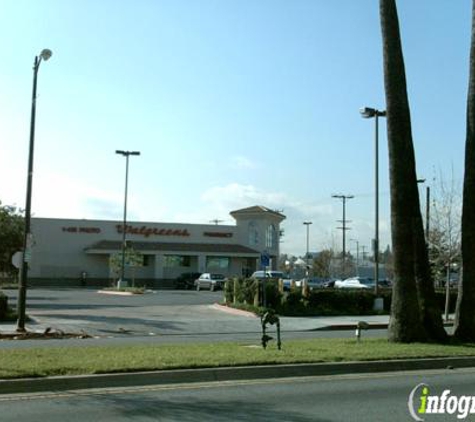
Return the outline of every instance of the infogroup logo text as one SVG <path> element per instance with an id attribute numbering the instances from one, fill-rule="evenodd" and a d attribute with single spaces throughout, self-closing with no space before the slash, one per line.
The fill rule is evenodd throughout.
<path id="1" fill-rule="evenodd" d="M 461 396 L 451 395 L 451 391 L 447 389 L 443 391 L 441 395 L 430 395 L 430 386 L 424 383 L 420 383 L 412 390 L 409 396 L 408 405 L 409 411 L 414 420 L 419 421 L 425 421 L 424 416 L 428 414 L 445 414 L 454 415 L 459 420 L 465 419 L 470 414 L 475 414 L 475 396 Z"/>

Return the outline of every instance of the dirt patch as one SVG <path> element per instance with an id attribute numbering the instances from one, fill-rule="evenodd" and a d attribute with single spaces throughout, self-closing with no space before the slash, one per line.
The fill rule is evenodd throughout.
<path id="1" fill-rule="evenodd" d="M 27 340 L 36 339 L 40 340 L 51 339 L 72 339 L 70 338 L 85 339 L 91 338 L 93 337 L 83 331 L 79 333 L 68 333 L 58 329 L 47 328 L 42 332 L 35 332 L 29 331 L 13 333 L 0 333 L 0 340 Z"/>

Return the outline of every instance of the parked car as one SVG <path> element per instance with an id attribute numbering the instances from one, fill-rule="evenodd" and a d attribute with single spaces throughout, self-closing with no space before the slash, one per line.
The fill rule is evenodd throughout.
<path id="1" fill-rule="evenodd" d="M 217 289 L 222 289 L 227 279 L 224 275 L 220 274 L 212 273 L 203 273 L 199 278 L 195 280 L 195 284 L 197 292 L 203 288 L 209 288 L 210 291 L 213 291 Z"/>
<path id="2" fill-rule="evenodd" d="M 334 288 L 335 286 L 336 281 L 339 281 L 335 279 L 329 279 L 323 283 L 323 287 L 328 288 Z"/>
<path id="3" fill-rule="evenodd" d="M 303 287 L 302 286 L 303 280 L 295 280 L 287 278 L 283 278 L 285 279 L 282 279 L 283 283 L 283 290 L 286 291 L 290 291 L 292 287 L 293 286 L 299 288 Z"/>
<path id="4" fill-rule="evenodd" d="M 201 276 L 201 272 L 185 272 L 187 273 L 183 273 L 174 280 L 174 288 L 177 289 L 192 289 L 194 286 L 195 280 Z"/>
<path id="5" fill-rule="evenodd" d="M 392 283 L 391 280 L 387 279 L 380 279 L 378 282 L 378 286 L 381 287 L 386 288 L 390 288 L 392 287 Z"/>
<path id="6" fill-rule="evenodd" d="M 271 270 L 265 271 L 261 270 L 259 271 L 255 271 L 251 276 L 251 278 L 263 279 L 266 278 L 274 278 L 281 279 L 285 278 L 284 275 L 285 274 L 281 271 L 277 271 Z"/>
<path id="7" fill-rule="evenodd" d="M 317 289 L 322 288 L 329 287 L 328 284 L 330 280 L 326 278 L 316 277 L 310 277 L 307 281 L 308 287 L 311 289 Z"/>
<path id="8" fill-rule="evenodd" d="M 375 286 L 374 280 L 370 278 L 358 277 L 353 277 L 342 280 L 344 281 L 339 280 L 335 281 L 334 288 L 343 288 L 364 289 L 369 289 Z"/>

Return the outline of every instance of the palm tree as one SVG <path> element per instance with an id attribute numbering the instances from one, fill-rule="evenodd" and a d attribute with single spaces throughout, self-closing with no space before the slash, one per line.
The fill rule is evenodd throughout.
<path id="1" fill-rule="evenodd" d="M 463 193 L 462 218 L 462 233 L 461 242 L 463 266 L 462 271 L 462 279 L 459 283 L 456 311 L 454 337 L 462 341 L 475 341 L 475 226 L 475 0 L 472 4 L 472 26 L 469 77 L 469 86 L 467 104 L 467 120 L 465 162 L 465 171 Z"/>
<path id="2" fill-rule="evenodd" d="M 446 335 L 442 322 L 441 310 L 436 307 L 434 290 L 430 274 L 427 250 L 424 239 L 423 226 L 418 195 L 415 158 L 412 136 L 410 113 L 407 91 L 404 60 L 402 50 L 397 9 L 395 0 L 380 0 L 380 14 L 383 43 L 384 71 L 386 99 L 391 199 L 391 224 L 394 260 L 394 280 L 389 335 L 390 341 L 405 342 L 445 339 Z"/>

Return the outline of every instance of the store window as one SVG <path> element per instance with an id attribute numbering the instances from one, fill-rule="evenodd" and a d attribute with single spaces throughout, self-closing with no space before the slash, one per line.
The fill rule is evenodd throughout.
<path id="1" fill-rule="evenodd" d="M 259 242 L 258 232 L 257 228 L 256 223 L 251 221 L 248 226 L 248 242 L 250 246 L 257 246 Z"/>
<path id="2" fill-rule="evenodd" d="M 172 255 L 165 255 L 164 258 L 164 267 L 172 268 L 177 267 L 190 267 L 190 256 Z"/>
<path id="3" fill-rule="evenodd" d="M 275 248 L 276 244 L 276 238 L 277 240 L 276 233 L 277 232 L 275 226 L 272 224 L 268 226 L 266 232 L 266 247 L 269 248 Z"/>
<path id="4" fill-rule="evenodd" d="M 225 270 L 229 269 L 230 265 L 230 261 L 231 261 L 229 257 L 224 257 L 209 256 L 206 260 L 206 267 L 216 269 Z"/>

